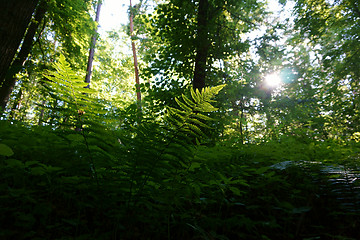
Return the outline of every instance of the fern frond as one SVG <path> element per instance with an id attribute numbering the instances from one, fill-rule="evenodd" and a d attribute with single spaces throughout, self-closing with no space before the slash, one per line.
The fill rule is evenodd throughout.
<path id="1" fill-rule="evenodd" d="M 196 114 L 197 118 L 198 118 L 205 121 L 213 121 L 214 119 L 205 115 L 201 114 L 202 113 L 198 113 Z"/>
<path id="2" fill-rule="evenodd" d="M 98 118 L 107 113 L 106 112 L 102 104 L 96 99 L 91 96 L 96 90 L 87 87 L 88 83 L 84 82 L 84 79 L 71 69 L 70 64 L 66 60 L 64 56 L 60 54 L 59 60 L 53 64 L 54 70 L 48 72 L 45 76 L 48 80 L 44 86 L 48 91 L 51 98 L 59 102 L 59 108 L 68 109 L 74 120 L 75 120 L 74 125 L 82 124 L 77 122 L 81 121 L 84 126 L 90 126 L 91 122 L 102 121 Z"/>
<path id="3" fill-rule="evenodd" d="M 185 103 L 192 108 L 193 107 L 196 105 L 194 102 L 189 99 L 183 94 L 182 93 L 182 97 Z"/>
<path id="4" fill-rule="evenodd" d="M 197 106 L 196 106 L 194 110 L 196 111 L 203 112 L 212 112 L 218 110 L 218 109 L 212 106 L 209 102 L 210 101 L 203 101 L 202 103 Z"/>
<path id="5" fill-rule="evenodd" d="M 133 143 L 128 151 L 132 151 L 134 146 L 139 146 L 139 149 L 135 150 L 134 155 L 132 159 L 136 159 L 132 164 L 132 168 L 129 166 L 133 174 L 128 174 L 131 185 L 129 195 L 129 201 L 137 202 L 144 191 L 145 186 L 154 185 L 165 187 L 171 187 L 170 183 L 164 183 L 162 179 L 173 179 L 177 171 L 185 171 L 189 166 L 195 146 L 194 141 L 198 144 L 198 140 L 205 136 L 203 129 L 210 128 L 207 122 L 213 119 L 205 115 L 209 112 L 218 110 L 211 103 L 214 97 L 225 85 L 215 87 L 207 88 L 201 91 L 190 89 L 191 98 L 184 95 L 174 100 L 178 103 L 178 108 L 172 107 L 167 107 L 167 115 L 162 123 L 159 127 L 154 126 L 154 123 L 143 123 L 133 130 L 137 132 L 136 138 L 132 139 Z M 141 172 L 144 175 L 138 176 Z M 146 143 L 146 148 L 142 147 Z M 131 198 L 135 195 L 135 199 Z"/>
<path id="6" fill-rule="evenodd" d="M 169 115 L 168 122 L 176 128 L 187 127 L 186 131 L 192 131 L 196 135 L 202 133 L 200 127 L 206 128 L 207 124 L 202 121 L 211 121 L 212 119 L 200 113 L 201 112 L 205 113 L 212 112 L 218 110 L 218 108 L 213 107 L 211 103 L 213 99 L 218 93 L 225 85 L 221 85 L 213 87 L 205 87 L 201 92 L 197 89 L 190 89 L 192 99 L 187 98 L 185 95 L 182 95 L 182 101 L 176 97 L 175 99 L 180 109 L 172 108 L 168 108 Z"/>
<path id="7" fill-rule="evenodd" d="M 184 111 L 188 112 L 192 110 L 192 108 L 188 106 L 187 105 L 187 104 L 182 102 L 177 98 L 175 98 L 175 100 L 177 103 Z"/>
<path id="8" fill-rule="evenodd" d="M 205 136 L 205 135 L 199 127 L 193 124 L 189 123 L 187 124 L 186 124 L 185 128 L 186 130 L 190 130 L 189 132 L 195 136 Z"/>
<path id="9" fill-rule="evenodd" d="M 208 125 L 202 122 L 196 118 L 189 118 L 189 122 L 191 122 L 201 127 L 206 128 L 210 128 Z"/>
<path id="10" fill-rule="evenodd" d="M 107 120 L 104 116 L 107 112 L 101 100 L 94 98 L 92 94 L 96 91 L 88 87 L 88 83 L 84 82 L 84 78 L 80 76 L 77 72 L 73 71 L 63 55 L 60 55 L 58 61 L 53 64 L 53 70 L 44 75 L 48 80 L 44 83 L 44 87 L 47 91 L 49 95 L 49 105 L 42 107 L 48 109 L 50 122 L 51 125 L 62 129 L 64 136 L 74 134 L 75 130 L 77 134 L 81 135 L 83 139 L 82 143 L 85 148 L 88 155 L 90 169 L 96 179 L 96 173 L 94 165 L 94 160 L 97 156 L 102 158 L 107 157 L 109 161 L 114 161 L 115 157 L 107 152 L 114 146 L 109 140 L 110 133 L 105 126 Z M 107 161 L 102 161 L 102 167 Z M 99 136 L 108 136 L 106 138 Z M 73 143 L 78 145 L 78 142 Z"/>
<path id="11" fill-rule="evenodd" d="M 190 91 L 192 97 L 195 103 L 200 102 L 200 98 L 198 94 L 197 94 L 193 88 L 191 88 Z"/>

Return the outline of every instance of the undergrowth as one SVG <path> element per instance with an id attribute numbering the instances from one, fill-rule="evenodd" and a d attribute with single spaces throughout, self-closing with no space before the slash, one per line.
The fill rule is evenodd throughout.
<path id="1" fill-rule="evenodd" d="M 47 85 L 50 95 L 47 118 L 42 119 L 43 126 L 28 126 L 18 122 L 0 121 L 0 239 L 359 239 L 359 213 L 354 204 L 354 211 L 345 210 L 328 196 L 336 197 L 331 191 L 331 179 L 340 178 L 331 174 L 323 174 L 324 166 L 350 166 L 356 169 L 358 158 L 358 145 L 339 145 L 329 142 L 300 143 L 290 137 L 278 142 L 227 147 L 226 142 L 220 142 L 212 147 L 204 145 L 205 131 L 213 120 L 207 113 L 218 110 L 213 106 L 213 99 L 224 86 L 219 86 L 198 91 L 191 90 L 189 96 L 183 95 L 176 99 L 178 108 L 168 108 L 165 118 L 155 119 L 145 114 L 141 120 L 135 118 L 131 126 L 116 125 L 97 99 L 69 67 L 63 57 L 48 76 L 49 81 Z M 359 182 L 356 178 L 351 185 L 354 189 L 359 188 Z M 113 128 L 107 127 L 110 120 Z"/>

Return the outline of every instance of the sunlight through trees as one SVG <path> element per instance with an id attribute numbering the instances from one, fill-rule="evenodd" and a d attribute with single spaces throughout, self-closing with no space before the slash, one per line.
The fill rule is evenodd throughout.
<path id="1" fill-rule="evenodd" d="M 279 74 L 277 73 L 272 73 L 270 74 L 265 76 L 265 80 L 267 85 L 270 87 L 274 88 L 278 87 L 282 84 L 282 80 Z"/>
<path id="2" fill-rule="evenodd" d="M 142 0 L 135 1 L 83 0 L 14 0 L 0 2 L 0 197 L 0 239 L 123 239 L 224 239 L 277 239 L 360 239 L 360 41 L 360 4 L 353 0 L 332 1 L 326 0 Z M 103 8 L 100 20 L 98 13 L 102 4 Z"/>

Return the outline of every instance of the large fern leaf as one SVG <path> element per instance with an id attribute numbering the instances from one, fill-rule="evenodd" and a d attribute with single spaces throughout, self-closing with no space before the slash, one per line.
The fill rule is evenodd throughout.
<path id="1" fill-rule="evenodd" d="M 46 87 L 51 98 L 56 101 L 58 106 L 57 109 L 53 109 L 52 114 L 61 111 L 64 113 L 63 118 L 62 124 L 69 121 L 69 116 L 74 122 L 68 124 L 80 124 L 76 121 L 82 121 L 82 125 L 86 125 L 90 119 L 96 118 L 98 116 L 105 113 L 104 108 L 97 99 L 93 98 L 92 94 L 96 91 L 88 87 L 88 83 L 85 83 L 83 78 L 73 71 L 63 55 L 60 55 L 59 60 L 53 64 L 55 71 L 49 71 L 45 76 L 48 80 L 45 86 Z"/>
<path id="2" fill-rule="evenodd" d="M 179 107 L 180 108 L 173 108 L 169 107 L 168 110 L 169 116 L 168 114 L 167 120 L 172 127 L 178 131 L 186 131 L 193 135 L 198 136 L 203 135 L 201 128 L 209 128 L 205 121 L 211 121 L 212 119 L 206 115 L 206 113 L 216 111 L 218 108 L 213 107 L 211 103 L 215 101 L 213 99 L 218 93 L 225 85 L 221 85 L 213 87 L 206 87 L 201 90 L 201 93 L 197 88 L 196 90 L 190 89 L 192 99 L 190 99 L 183 94 L 180 98 L 175 99 Z"/>
<path id="3" fill-rule="evenodd" d="M 107 159 L 112 161 L 116 158 L 108 153 L 112 151 L 113 146 L 112 142 L 116 141 L 111 131 L 108 131 L 106 124 L 107 120 L 105 116 L 106 112 L 101 100 L 97 99 L 93 96 L 95 91 L 89 87 L 87 83 L 84 82 L 84 78 L 71 69 L 70 65 L 61 54 L 59 60 L 53 64 L 54 70 L 48 72 L 45 76 L 48 80 L 45 85 L 49 95 L 48 103 L 55 103 L 43 107 L 48 110 L 50 117 L 53 121 L 46 122 L 57 128 L 63 129 L 60 133 L 72 144 L 74 140 L 79 147 L 84 146 L 85 151 L 81 154 L 90 161 L 92 172 L 95 165 L 104 165 L 104 160 L 96 164 L 96 158 Z M 82 136 L 82 141 L 75 141 L 73 137 L 74 133 Z"/>
<path id="4" fill-rule="evenodd" d="M 132 139 L 133 143 L 130 146 L 128 151 L 133 152 L 132 163 L 126 171 L 131 173 L 125 173 L 129 176 L 130 190 L 130 196 L 129 200 L 135 204 L 139 201 L 140 196 L 144 196 L 146 191 L 157 191 L 160 189 L 167 191 L 174 188 L 175 179 L 178 179 L 177 173 L 186 171 L 190 167 L 196 145 L 194 145 L 194 140 L 201 142 L 197 140 L 205 135 L 203 129 L 209 127 L 208 121 L 214 120 L 207 115 L 207 113 L 218 110 L 212 105 L 213 99 L 224 86 L 207 87 L 200 91 L 191 89 L 191 98 L 182 95 L 181 98 L 175 98 L 179 108 L 168 107 L 167 111 L 167 115 L 161 124 L 151 123 L 144 123 L 136 128 L 136 137 Z"/>

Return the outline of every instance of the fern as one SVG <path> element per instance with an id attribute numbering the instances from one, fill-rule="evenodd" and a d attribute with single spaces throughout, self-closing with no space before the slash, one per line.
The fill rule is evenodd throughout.
<path id="1" fill-rule="evenodd" d="M 50 114 L 51 121 L 48 124 L 54 123 L 53 127 L 63 129 L 57 134 L 61 135 L 71 143 L 78 145 L 80 150 L 81 143 L 86 151 L 82 153 L 89 161 L 90 169 L 93 177 L 97 178 L 94 163 L 95 156 L 101 155 L 108 159 L 114 160 L 114 157 L 107 152 L 113 147 L 109 140 L 111 135 L 105 126 L 106 120 L 104 116 L 106 112 L 104 107 L 100 100 L 93 97 L 95 90 L 88 87 L 88 83 L 85 83 L 83 78 L 73 71 L 63 55 L 61 55 L 58 61 L 53 64 L 54 70 L 48 72 L 45 76 L 48 80 L 45 86 L 50 96 L 49 103 L 57 103 L 53 105 L 46 106 Z M 76 135 L 82 136 L 82 142 L 76 136 Z"/>
<path id="2" fill-rule="evenodd" d="M 201 113 L 206 113 L 215 111 L 218 109 L 211 105 L 212 100 L 225 85 L 220 85 L 212 88 L 208 87 L 204 88 L 201 92 L 197 89 L 196 90 L 190 89 L 192 99 L 190 99 L 183 94 L 182 99 L 175 98 L 176 101 L 180 109 L 173 108 L 169 107 L 168 109 L 169 115 L 167 120 L 173 128 L 181 131 L 185 131 L 195 136 L 204 135 L 200 128 L 208 128 L 208 125 L 204 122 L 213 120 L 206 115 Z"/>
<path id="3" fill-rule="evenodd" d="M 52 117 L 59 118 L 61 125 L 69 125 L 74 123 L 79 124 L 79 121 L 86 122 L 90 116 L 93 117 L 99 114 L 104 114 L 103 106 L 91 96 L 96 91 L 88 87 L 88 83 L 85 83 L 82 77 L 81 77 L 71 69 L 69 63 L 67 63 L 64 56 L 60 55 L 59 61 L 53 64 L 55 71 L 49 71 L 45 76 L 48 80 L 45 86 L 50 96 L 57 104 L 57 108 L 53 108 L 53 106 L 48 106 L 48 108 L 52 113 L 62 112 L 64 114 L 53 114 Z M 70 124 L 64 124 L 68 122 Z"/>
<path id="4" fill-rule="evenodd" d="M 177 177 L 180 173 L 185 174 L 191 165 L 191 161 L 196 146 L 193 141 L 200 143 L 199 139 L 205 135 L 202 129 L 210 127 L 207 122 L 213 120 L 205 114 L 209 113 L 218 109 L 212 106 L 213 99 L 224 86 L 224 84 L 213 88 L 207 87 L 200 91 L 191 89 L 191 99 L 182 94 L 181 98 L 175 98 L 179 108 L 168 107 L 167 111 L 168 113 L 164 120 L 161 124 L 151 123 L 142 123 L 136 130 L 136 137 L 129 151 L 133 151 L 132 160 L 132 164 L 128 165 L 127 175 L 130 183 L 128 204 L 132 204 L 136 205 L 141 196 L 146 196 L 147 191 L 153 192 L 161 189 L 168 192 L 171 189 L 175 189 L 177 184 L 181 184 L 182 180 Z M 168 196 L 173 197 L 172 193 Z"/>
<path id="5" fill-rule="evenodd" d="M 153 198 L 168 198 L 166 202 L 171 203 L 169 199 L 175 197 L 174 189 L 181 187 L 185 184 L 184 178 L 191 166 L 194 152 L 201 138 L 205 136 L 204 129 L 210 128 L 208 122 L 212 120 L 207 113 L 218 110 L 212 104 L 214 98 L 224 86 L 208 87 L 201 91 L 191 89 L 190 97 L 183 95 L 176 99 L 178 108 L 168 107 L 166 116 L 162 121 L 146 118 L 139 124 L 120 129 L 120 139 L 111 138 L 115 133 L 108 131 L 105 126 L 107 119 L 103 106 L 98 99 L 92 97 L 94 90 L 86 88 L 87 84 L 72 70 L 62 55 L 59 60 L 54 66 L 54 71 L 49 72 L 46 76 L 49 81 L 46 85 L 51 101 L 57 104 L 48 107 L 48 111 L 52 114 L 56 127 L 61 127 L 63 136 L 75 145 L 88 150 L 83 157 L 89 159 L 89 165 L 94 177 L 98 176 L 93 164 L 98 158 L 102 159 L 100 170 L 102 179 L 115 179 L 122 192 L 128 194 L 127 203 L 129 208 L 145 202 L 149 203 L 146 196 Z M 109 164 L 104 163 L 105 158 L 111 160 Z M 80 139 L 75 136 L 83 136 L 82 144 Z M 73 131 L 80 128 L 82 131 Z M 115 161 L 118 166 L 113 166 Z M 118 155 L 113 155 L 114 151 Z M 102 154 L 101 158 L 97 154 Z"/>

